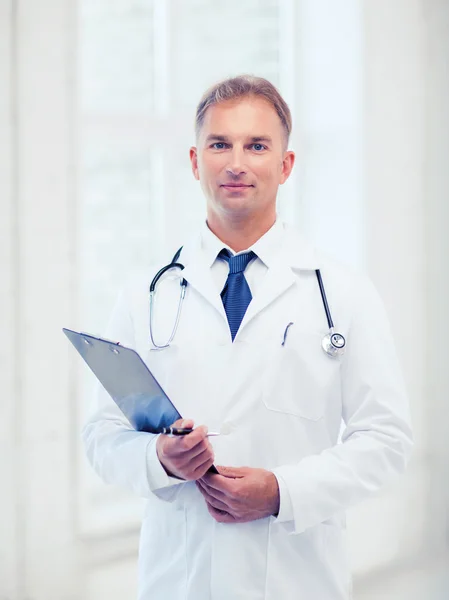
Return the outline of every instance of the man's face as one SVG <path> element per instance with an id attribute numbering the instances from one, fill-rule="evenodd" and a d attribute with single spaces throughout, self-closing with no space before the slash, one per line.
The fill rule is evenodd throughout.
<path id="1" fill-rule="evenodd" d="M 247 97 L 213 105 L 207 109 L 196 147 L 191 148 L 190 155 L 194 177 L 199 180 L 207 200 L 208 219 L 215 217 L 237 217 L 250 218 L 262 215 L 274 217 L 276 212 L 276 199 L 278 186 L 286 181 L 291 171 L 294 161 L 294 154 L 285 150 L 285 133 L 277 112 L 268 101 L 259 97 Z"/>

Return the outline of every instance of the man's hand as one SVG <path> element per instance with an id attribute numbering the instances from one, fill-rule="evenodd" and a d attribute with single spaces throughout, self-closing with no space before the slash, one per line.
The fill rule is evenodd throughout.
<path id="1" fill-rule="evenodd" d="M 191 433 L 186 435 L 173 437 L 163 434 L 158 438 L 156 448 L 159 460 L 168 474 L 186 480 L 196 480 L 204 475 L 213 463 L 214 459 L 214 455 L 212 447 L 207 437 L 207 428 L 204 426 L 200 426 Z M 173 427 L 184 428 L 191 428 L 195 425 L 192 420 L 185 420 L 179 419 L 173 425 Z"/>
<path id="2" fill-rule="evenodd" d="M 243 467 L 242 468 L 216 467 L 220 474 L 207 474 L 195 483 L 205 499 L 209 512 L 215 520 L 221 523 L 243 523 L 278 514 L 279 509 L 279 490 L 277 480 L 273 473 L 263 469 Z"/>

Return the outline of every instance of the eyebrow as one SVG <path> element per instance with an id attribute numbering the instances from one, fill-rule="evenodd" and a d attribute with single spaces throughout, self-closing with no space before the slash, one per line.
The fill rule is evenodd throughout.
<path id="1" fill-rule="evenodd" d="M 272 141 L 272 139 L 268 136 L 259 136 L 255 137 L 252 137 L 251 140 L 253 143 L 260 142 L 264 142 L 271 143 Z"/>
<path id="2" fill-rule="evenodd" d="M 212 140 L 220 142 L 228 142 L 230 141 L 228 137 L 223 135 L 215 134 L 209 134 L 206 139 L 206 143 L 212 141 Z M 264 142 L 271 143 L 272 139 L 268 136 L 264 135 L 262 136 L 254 136 L 250 138 L 250 139 L 252 143 Z"/>

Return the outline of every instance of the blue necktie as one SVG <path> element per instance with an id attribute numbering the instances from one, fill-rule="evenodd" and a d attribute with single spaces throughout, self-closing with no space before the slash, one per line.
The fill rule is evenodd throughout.
<path id="1" fill-rule="evenodd" d="M 257 256 L 252 252 L 232 256 L 227 249 L 223 249 L 218 256 L 229 263 L 229 274 L 221 295 L 225 311 L 229 325 L 232 339 L 233 341 L 252 297 L 248 284 L 244 276 L 244 271 L 250 261 Z"/>

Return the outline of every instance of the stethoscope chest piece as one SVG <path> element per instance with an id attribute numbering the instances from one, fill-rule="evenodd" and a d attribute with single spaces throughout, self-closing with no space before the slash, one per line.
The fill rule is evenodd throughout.
<path id="1" fill-rule="evenodd" d="M 329 356 L 337 358 L 343 355 L 345 351 L 346 342 L 344 337 L 342 334 L 331 331 L 326 335 L 325 335 L 322 341 L 322 348 Z"/>

